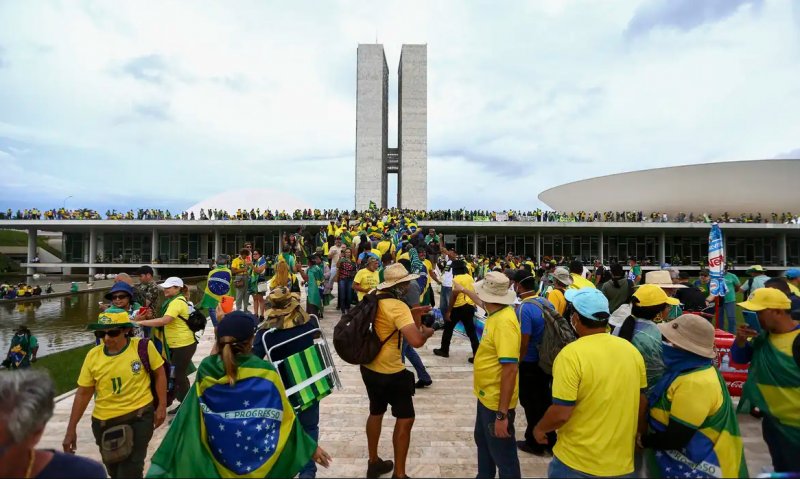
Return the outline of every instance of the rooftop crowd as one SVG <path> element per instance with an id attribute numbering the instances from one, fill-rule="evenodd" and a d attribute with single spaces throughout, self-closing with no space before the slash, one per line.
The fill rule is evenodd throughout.
<path id="1" fill-rule="evenodd" d="M 457 209 L 421 211 L 417 210 L 380 209 L 374 208 L 364 211 L 332 209 L 298 209 L 291 212 L 256 208 L 241 209 L 231 212 L 219 209 L 201 209 L 198 215 L 185 211 L 172 213 L 168 210 L 154 209 L 140 209 L 123 212 L 108 209 L 103 216 L 95 210 L 85 209 L 68 210 L 63 208 L 44 210 L 33 208 L 14 211 L 10 209 L 0 213 L 0 219 L 13 220 L 218 220 L 314 220 L 337 221 L 343 218 L 358 219 L 367 217 L 378 218 L 390 215 L 412 215 L 420 220 L 437 221 L 510 221 L 568 223 L 624 222 L 629 223 L 645 222 L 710 223 L 753 223 L 798 224 L 800 216 L 790 212 L 774 213 L 765 215 L 760 212 L 747 214 L 731 215 L 726 212 L 715 217 L 705 213 L 681 213 L 670 215 L 659 212 L 646 213 L 641 211 L 573 212 L 561 212 L 538 209 L 531 211 L 497 211 Z"/>

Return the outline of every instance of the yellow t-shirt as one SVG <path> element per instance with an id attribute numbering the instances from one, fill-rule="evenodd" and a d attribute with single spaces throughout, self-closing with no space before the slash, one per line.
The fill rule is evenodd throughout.
<path id="1" fill-rule="evenodd" d="M 379 277 L 379 273 L 377 270 L 373 272 L 366 268 L 363 268 L 357 272 L 354 278 L 354 283 L 358 284 L 363 288 L 374 289 L 380 282 Z M 363 298 L 366 293 L 359 291 L 357 291 L 358 298 L 359 302 Z"/>
<path id="2" fill-rule="evenodd" d="M 426 289 L 430 286 L 431 282 L 431 273 L 433 270 L 433 266 L 431 262 L 427 258 L 423 260 L 423 262 L 427 270 L 427 278 Z"/>
<path id="3" fill-rule="evenodd" d="M 170 348 L 177 348 L 191 345 L 196 342 L 194 334 L 189 328 L 185 321 L 189 316 L 189 307 L 186 301 L 180 297 L 170 302 L 164 316 L 169 316 L 174 319 L 164 327 L 165 334 L 167 343 Z"/>
<path id="4" fill-rule="evenodd" d="M 380 257 L 383 258 L 383 257 L 386 253 L 391 251 L 393 246 L 392 242 L 388 240 L 382 240 L 384 241 L 380 241 L 377 245 L 377 248 L 380 252 Z"/>
<path id="5" fill-rule="evenodd" d="M 246 268 L 246 264 L 245 260 L 238 256 L 232 260 L 231 265 L 231 269 L 244 269 Z M 245 273 L 241 273 L 239 274 L 243 274 Z"/>
<path id="6" fill-rule="evenodd" d="M 593 288 L 597 287 L 593 283 L 579 274 L 571 273 L 571 278 L 572 276 L 573 282 L 569 287 L 569 289 L 580 289 L 589 287 Z"/>
<path id="7" fill-rule="evenodd" d="M 397 261 L 399 261 L 403 259 L 409 260 L 410 262 L 410 256 L 408 252 L 406 252 L 401 254 L 397 257 Z"/>
<path id="8" fill-rule="evenodd" d="M 799 288 L 794 284 L 790 282 L 787 282 L 787 284 L 790 290 L 790 292 L 797 296 L 800 296 L 800 288 Z"/>
<path id="9" fill-rule="evenodd" d="M 520 324 L 512 306 L 507 306 L 487 317 L 481 341 L 474 360 L 474 380 L 473 391 L 475 395 L 484 406 L 493 411 L 497 411 L 499 407 L 502 365 L 506 363 L 518 363 L 519 359 L 521 336 Z M 515 408 L 518 398 L 518 375 L 509 405 L 509 409 Z"/>
<path id="10" fill-rule="evenodd" d="M 95 387 L 95 405 L 92 416 L 100 420 L 107 420 L 127 414 L 145 406 L 154 400 L 150 389 L 151 381 L 140 360 L 138 353 L 139 338 L 131 338 L 127 346 L 118 354 L 110 356 L 106 353 L 102 344 L 95 347 L 88 352 L 80 371 L 77 384 L 82 387 Z M 147 350 L 151 368 L 155 371 L 165 363 L 152 342 L 149 342 Z"/>
<path id="11" fill-rule="evenodd" d="M 391 298 L 379 300 L 375 321 L 375 330 L 378 336 L 382 341 L 394 334 L 384 345 L 374 360 L 364 366 L 373 371 L 384 374 L 393 374 L 404 370 L 405 366 L 401 359 L 401 352 L 398 341 L 401 334 L 399 330 L 406 326 L 414 323 L 409 307 L 402 301 Z"/>
<path id="12" fill-rule="evenodd" d="M 624 339 L 604 333 L 582 337 L 564 347 L 556 357 L 553 367 L 553 404 L 574 406 L 571 417 L 558 431 L 558 440 L 553 451 L 554 455 L 566 465 L 583 473 L 600 476 L 617 476 L 629 474 L 635 470 L 633 460 L 640 392 L 648 385 L 643 357 L 632 344 Z M 603 454 L 597 454 L 597 445 L 604 445 Z"/>
<path id="13" fill-rule="evenodd" d="M 556 310 L 562 315 L 565 313 L 567 304 L 565 297 L 563 292 L 557 289 L 552 289 L 547 295 L 547 300 L 551 302 Z"/>
<path id="14" fill-rule="evenodd" d="M 794 427 L 800 427 L 800 410 L 797 406 L 800 402 L 800 388 L 784 387 L 756 383 L 765 400 L 769 405 L 771 415 L 781 421 L 781 423 Z M 780 334 L 769 334 L 768 339 L 777 350 L 792 359 L 792 346 L 795 339 L 800 333 L 800 328 L 789 332 Z"/>
<path id="15" fill-rule="evenodd" d="M 474 281 L 471 275 L 467 274 L 462 274 L 454 276 L 453 281 L 457 283 L 463 287 L 463 288 L 474 292 Z M 459 293 L 456 297 L 454 304 L 451 306 L 454 308 L 466 305 L 474 305 L 474 303 L 470 297 L 463 293 Z"/>

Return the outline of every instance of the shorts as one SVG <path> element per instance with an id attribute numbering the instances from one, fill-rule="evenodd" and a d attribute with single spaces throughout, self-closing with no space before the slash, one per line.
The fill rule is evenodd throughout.
<path id="1" fill-rule="evenodd" d="M 370 403 L 370 415 L 383 415 L 387 410 L 388 405 L 392 405 L 392 416 L 399 419 L 408 419 L 416 417 L 412 398 L 415 392 L 414 379 L 414 374 L 406 369 L 394 374 L 386 374 L 375 372 L 361 365 L 360 369 L 363 381 L 366 387 Z"/>

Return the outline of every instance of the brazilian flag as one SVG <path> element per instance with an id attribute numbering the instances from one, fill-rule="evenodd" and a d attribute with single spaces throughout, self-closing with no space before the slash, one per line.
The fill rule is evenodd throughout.
<path id="1" fill-rule="evenodd" d="M 230 386 L 220 355 L 212 355 L 203 360 L 198 371 L 195 384 L 185 399 L 166 436 L 152 458 L 147 477 L 158 478 L 197 477 L 293 477 L 311 458 L 316 449 L 316 443 L 303 430 L 287 398 L 278 373 L 272 364 L 251 355 L 239 356 L 236 384 Z"/>
<path id="2" fill-rule="evenodd" d="M 208 274 L 204 295 L 198 307 L 207 309 L 216 308 L 220 301 L 222 296 L 229 294 L 231 288 L 232 276 L 231 270 L 225 267 L 217 267 Z"/>

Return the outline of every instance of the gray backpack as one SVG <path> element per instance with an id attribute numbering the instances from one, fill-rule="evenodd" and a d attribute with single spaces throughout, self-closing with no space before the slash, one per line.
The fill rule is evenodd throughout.
<path id="1" fill-rule="evenodd" d="M 554 309 L 547 306 L 533 298 L 522 302 L 536 305 L 542 312 L 545 326 L 541 342 L 538 346 L 539 358 L 538 365 L 547 375 L 552 375 L 552 368 L 556 357 L 561 350 L 568 344 L 577 339 L 576 333 L 569 322 Z"/>

